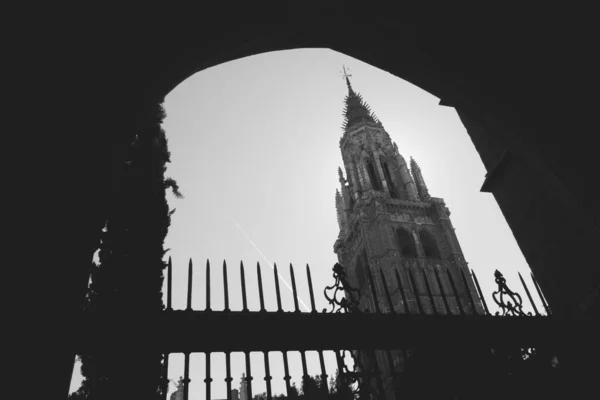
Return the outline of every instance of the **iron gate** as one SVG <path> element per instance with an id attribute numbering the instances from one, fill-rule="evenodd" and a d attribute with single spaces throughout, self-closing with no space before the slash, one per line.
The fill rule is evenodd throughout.
<path id="1" fill-rule="evenodd" d="M 212 311 L 210 278 L 206 286 L 206 310 L 192 310 L 192 278 L 194 269 L 191 260 L 188 267 L 187 309 L 177 311 L 172 309 L 172 262 L 168 260 L 167 309 L 158 315 L 129 315 L 115 322 L 115 317 L 85 314 L 81 317 L 90 335 L 73 341 L 77 353 L 103 351 L 111 342 L 132 340 L 142 333 L 148 337 L 146 351 L 159 352 L 165 355 L 165 393 L 169 382 L 167 378 L 169 353 L 184 353 L 183 399 L 188 399 L 190 353 L 206 353 L 206 398 L 211 400 L 211 353 L 225 353 L 228 400 L 231 399 L 232 380 L 230 356 L 232 352 L 244 352 L 246 362 L 245 382 L 251 400 L 253 379 L 249 354 L 261 351 L 264 355 L 265 378 L 268 400 L 273 397 L 268 353 L 281 351 L 284 365 L 287 395 L 292 396 L 287 353 L 291 351 L 300 351 L 304 380 L 307 376 L 306 351 L 316 351 L 319 356 L 322 379 L 327 382 L 328 372 L 325 367 L 323 351 L 335 351 L 340 378 L 353 387 L 355 398 L 424 398 L 455 399 L 486 398 L 527 398 L 533 394 L 556 399 L 563 388 L 561 351 L 567 329 L 580 335 L 581 340 L 589 340 L 594 331 L 585 329 L 588 325 L 574 326 L 554 319 L 537 283 L 533 281 L 546 315 L 540 313 L 522 277 L 521 282 L 535 313 L 524 313 L 522 297 L 510 289 L 499 270 L 495 274 L 497 289 L 492 296 L 500 311 L 492 315 L 481 292 L 477 276 L 473 275 L 480 298 L 470 298 L 471 308 L 459 304 L 458 314 L 425 313 L 419 296 L 415 297 L 419 311 L 415 313 L 394 312 L 385 275 L 379 271 L 390 312 L 384 312 L 376 300 L 374 309 L 358 309 L 360 293 L 348 284 L 342 267 L 337 263 L 333 268 L 334 284 L 324 290 L 331 309 L 317 310 L 309 266 L 306 270 L 311 306 L 310 312 L 300 312 L 294 267 L 290 266 L 295 311 L 287 312 L 282 309 L 277 265 L 273 271 L 278 310 L 270 312 L 265 309 L 261 269 L 257 264 L 260 311 L 250 311 L 247 306 L 244 264 L 240 264 L 243 310 L 230 311 L 227 264 L 223 264 L 225 310 Z M 232 342 L 226 333 L 240 326 L 255 326 Z M 369 269 L 370 290 L 378 299 L 374 277 Z M 414 287 L 403 288 L 396 269 L 397 283 L 404 293 L 414 291 Z M 352 369 L 343 362 L 349 353 L 355 361 Z M 479 315 L 474 304 L 480 300 L 485 311 Z M 446 293 L 442 290 L 445 307 L 449 310 Z M 307 334 L 303 332 L 328 332 L 324 335 Z M 118 332 L 111 328 L 116 324 L 122 327 Z M 211 270 L 208 262 L 205 274 L 210 275 Z M 328 397 L 326 384 L 322 396 Z"/>

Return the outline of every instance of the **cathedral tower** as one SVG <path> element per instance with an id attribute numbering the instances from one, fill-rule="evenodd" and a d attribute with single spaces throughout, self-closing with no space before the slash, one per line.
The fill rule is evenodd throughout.
<path id="1" fill-rule="evenodd" d="M 390 312 L 380 276 L 380 270 L 385 275 L 395 311 L 402 313 L 419 313 L 418 298 L 426 314 L 459 314 L 458 300 L 467 314 L 474 313 L 470 298 L 479 299 L 449 217 L 450 213 L 442 198 L 431 197 L 422 172 L 416 161 L 410 158 L 410 169 L 395 143 L 359 93 L 355 93 L 346 74 L 348 93 L 345 100 L 343 135 L 339 142 L 344 166 L 338 170 L 341 189 L 335 191 L 337 215 L 340 230 L 334 249 L 351 285 L 361 292 L 360 310 L 375 311 L 375 300 L 383 312 Z M 389 379 L 390 371 L 385 372 L 389 364 L 382 352 L 376 352 L 377 366 Z M 403 363 L 401 352 L 394 352 L 394 363 L 401 371 Z M 371 292 L 368 269 L 374 278 L 377 300 Z M 403 297 L 397 282 L 394 270 L 398 271 L 402 283 Z M 383 383 L 390 399 L 391 382 Z M 441 289 L 447 298 L 449 310 L 445 308 Z M 449 273 L 458 293 L 454 295 Z M 482 313 L 481 303 L 476 303 L 477 312 Z M 438 284 L 436 270 L 440 278 L 442 289 Z M 428 293 L 428 285 L 432 293 L 433 303 Z"/>

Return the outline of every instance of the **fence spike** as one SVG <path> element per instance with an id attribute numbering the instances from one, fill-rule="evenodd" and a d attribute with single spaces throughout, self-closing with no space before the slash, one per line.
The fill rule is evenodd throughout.
<path id="1" fill-rule="evenodd" d="M 167 283 L 167 311 L 172 311 L 172 261 L 170 256 L 169 255 L 167 274 L 168 274 Z"/>
<path id="2" fill-rule="evenodd" d="M 228 312 L 230 311 L 229 305 L 228 284 L 227 267 L 225 259 L 223 262 L 223 273 L 224 293 L 224 303 L 225 307 L 223 311 Z"/>
<path id="3" fill-rule="evenodd" d="M 473 277 L 479 297 L 484 307 L 486 315 L 490 315 L 488 307 L 482 292 L 477 278 L 476 275 L 472 269 L 471 271 L 471 276 Z"/>
<path id="4" fill-rule="evenodd" d="M 421 266 L 421 271 L 423 275 L 427 293 L 429 298 L 430 298 L 432 309 L 432 314 L 436 315 L 440 314 L 436 306 L 431 288 L 429 281 L 429 278 L 426 271 L 423 266 L 422 268 Z"/>
<path id="5" fill-rule="evenodd" d="M 406 294 L 403 287 L 400 275 L 397 268 L 394 268 L 396 279 L 398 284 L 398 288 L 400 292 L 402 298 L 404 311 L 407 315 L 411 313 L 408 301 L 407 300 Z"/>
<path id="6" fill-rule="evenodd" d="M 540 314 L 535 304 L 528 288 L 520 272 L 518 272 L 518 275 L 523 286 L 530 302 L 533 308 L 536 315 L 539 316 Z"/>
<path id="7" fill-rule="evenodd" d="M 439 287 L 444 306 L 446 309 L 447 315 L 453 315 L 448 301 L 448 297 L 445 292 L 443 286 L 441 278 L 438 269 L 434 267 L 434 269 L 433 267 L 435 278 L 436 276 L 436 281 Z"/>
<path id="8" fill-rule="evenodd" d="M 231 390 L 232 392 L 231 383 L 233 379 L 231 376 L 231 361 L 230 357 L 231 353 L 230 352 L 226 352 L 225 354 L 226 358 L 226 376 L 225 380 L 227 387 L 227 400 L 233 400 L 232 397 Z"/>
<path id="9" fill-rule="evenodd" d="M 288 399 L 291 398 L 291 387 L 290 383 L 291 377 L 289 374 L 289 367 L 288 362 L 287 351 L 282 351 L 282 353 L 284 364 L 284 379 L 286 383 L 286 393 L 288 397 Z"/>
<path id="10" fill-rule="evenodd" d="M 422 303 L 420 297 L 420 296 L 417 291 L 417 287 L 415 283 L 415 279 L 414 279 L 412 270 L 409 266 L 408 269 L 409 285 L 411 288 L 417 304 L 418 308 L 420 314 L 425 314 Z"/>
<path id="11" fill-rule="evenodd" d="M 246 351 L 245 353 L 246 373 L 246 380 L 247 386 L 246 384 L 248 399 L 252 399 L 253 398 L 252 393 L 252 382 L 253 378 L 251 375 L 251 373 L 250 352 Z"/>
<path id="12" fill-rule="evenodd" d="M 193 267 L 192 260 L 191 257 L 189 261 L 188 272 L 188 283 L 187 302 L 187 306 L 186 310 L 188 311 L 192 311 L 192 291 L 193 271 Z"/>
<path id="13" fill-rule="evenodd" d="M 211 399 L 211 383 L 213 379 L 211 377 L 211 353 L 207 351 L 206 356 L 206 379 L 205 377 L 204 381 L 206 384 L 206 399 Z"/>
<path id="14" fill-rule="evenodd" d="M 308 373 L 306 357 L 305 352 L 304 350 L 300 350 L 301 359 L 302 363 L 303 374 L 302 378 L 305 383 L 310 377 Z"/>
<path id="15" fill-rule="evenodd" d="M 188 352 L 184 353 L 184 377 L 183 381 L 184 387 L 183 386 L 184 392 L 183 394 L 184 400 L 189 400 L 189 385 L 190 381 L 189 374 L 190 354 L 191 353 Z"/>
<path id="16" fill-rule="evenodd" d="M 292 284 L 294 301 L 295 308 L 295 312 L 300 312 L 299 308 L 298 297 L 295 279 L 293 267 L 291 263 L 290 264 L 290 272 Z"/>
<path id="17" fill-rule="evenodd" d="M 339 350 L 335 350 L 335 354 L 336 358 L 338 373 L 342 381 L 342 382 L 346 383 L 347 381 L 347 377 L 344 370 L 344 366 L 345 364 L 343 360 L 341 351 Z"/>
<path id="18" fill-rule="evenodd" d="M 459 292 L 458 291 L 453 279 L 451 271 L 448 269 L 446 269 L 447 275 L 448 275 L 451 286 L 456 299 L 457 304 L 459 309 L 460 315 L 466 315 L 465 311 L 460 300 Z M 468 286 L 467 289 L 468 291 Z"/>
<path id="19" fill-rule="evenodd" d="M 243 261 L 240 261 L 240 269 L 241 279 L 242 295 L 243 307 L 242 311 L 244 312 L 248 312 L 247 304 L 246 291 L 245 277 Z"/>
<path id="20" fill-rule="evenodd" d="M 270 374 L 270 370 L 269 361 L 268 351 L 264 351 L 265 375 L 264 380 L 266 381 L 267 397 L 268 400 L 272 400 L 272 395 L 271 382 L 272 378 Z"/>
<path id="21" fill-rule="evenodd" d="M 389 308 L 390 308 L 390 313 L 395 313 L 395 312 L 392 300 L 387 283 L 385 277 L 385 275 L 382 268 L 379 269 L 385 293 Z"/>
<path id="22" fill-rule="evenodd" d="M 321 381 L 323 384 L 324 390 L 327 395 L 329 394 L 327 377 L 328 377 L 326 370 L 324 359 L 323 352 L 322 350 L 318 350 L 319 359 L 320 363 L 321 371 Z"/>
<path id="23" fill-rule="evenodd" d="M 276 263 L 274 263 L 274 277 L 276 292 L 278 312 L 282 312 L 283 311 L 281 301 L 280 289 L 279 280 L 279 276 Z"/>
<path id="24" fill-rule="evenodd" d="M 265 306 L 264 303 L 264 297 L 262 281 L 262 277 L 261 270 L 259 262 L 257 262 L 257 271 L 258 285 L 259 291 L 260 307 L 260 311 L 262 312 L 266 312 Z"/>
<path id="25" fill-rule="evenodd" d="M 211 300 L 210 291 L 210 264 L 208 259 L 207 258 L 206 267 L 206 311 L 212 311 L 210 305 Z"/>
<path id="26" fill-rule="evenodd" d="M 537 281 L 537 280 L 533 274 L 534 273 L 530 273 L 532 280 L 544 307 L 545 311 L 546 311 L 547 315 L 551 315 L 552 313 L 544 297 Z"/>
<path id="27" fill-rule="evenodd" d="M 310 296 L 311 303 L 312 313 L 316 313 L 315 301 L 311 276 L 310 268 L 308 264 L 307 263 L 306 267 L 308 283 Z"/>
<path id="28" fill-rule="evenodd" d="M 367 270 L 371 288 L 372 296 L 374 302 L 375 310 L 376 313 L 381 313 L 381 310 L 379 304 L 378 297 L 375 286 L 374 281 L 371 270 L 370 265 L 367 265 Z"/>
<path id="29" fill-rule="evenodd" d="M 461 268 L 460 267 L 460 271 L 463 283 L 464 284 L 466 289 L 465 289 L 469 295 L 469 297 L 472 307 L 472 315 L 479 315 L 479 313 L 477 309 L 477 303 L 469 286 L 468 283 L 466 276 L 463 269 Z"/>

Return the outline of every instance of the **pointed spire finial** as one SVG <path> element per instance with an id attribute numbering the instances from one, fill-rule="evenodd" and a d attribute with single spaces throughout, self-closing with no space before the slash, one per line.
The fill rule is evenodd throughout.
<path id="1" fill-rule="evenodd" d="M 344 64 L 343 66 L 343 77 L 345 78 L 349 91 L 351 94 L 354 93 L 350 82 L 349 79 L 352 75 L 347 73 L 345 66 Z"/>
<path id="2" fill-rule="evenodd" d="M 367 122 L 375 124 L 380 124 L 379 120 L 374 115 L 367 103 L 363 99 L 361 95 L 353 90 L 349 78 L 351 76 L 344 65 L 342 75 L 346 81 L 349 92 L 345 97 L 344 118 L 343 130 L 347 130 L 356 123 L 363 122 Z"/>
<path id="3" fill-rule="evenodd" d="M 338 175 L 340 180 L 344 180 L 343 172 L 342 171 L 341 167 L 338 166 Z"/>

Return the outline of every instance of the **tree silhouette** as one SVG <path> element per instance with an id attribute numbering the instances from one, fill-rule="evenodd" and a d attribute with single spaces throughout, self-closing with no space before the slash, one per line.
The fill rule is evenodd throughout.
<path id="1" fill-rule="evenodd" d="M 335 400 L 354 400 L 355 398 L 351 385 L 343 379 L 338 369 L 336 369 L 335 376 L 331 378 L 329 385 L 330 399 Z"/>
<path id="2" fill-rule="evenodd" d="M 283 394 L 273 395 L 273 399 L 287 399 L 318 400 L 355 400 L 351 386 L 342 379 L 337 369 L 334 377 L 332 377 L 328 386 L 328 394 L 326 390 L 327 383 L 323 381 L 319 375 L 310 376 L 303 380 L 301 386 L 301 391 L 298 390 L 294 381 L 291 386 L 291 393 L 289 397 Z M 264 392 L 254 396 L 252 400 L 266 400 L 268 395 Z"/>
<path id="3" fill-rule="evenodd" d="M 313 399 L 318 400 L 327 399 L 327 395 L 326 388 L 327 382 L 323 382 L 320 376 L 316 375 L 313 377 L 309 376 L 302 381 L 301 394 L 301 398 L 308 399 Z"/>
<path id="4" fill-rule="evenodd" d="M 113 184 L 105 227 L 102 231 L 98 265 L 92 264 L 91 281 L 84 308 L 86 312 L 108 314 L 117 318 L 125 318 L 128 313 L 152 314 L 163 310 L 162 291 L 165 264 L 163 243 L 169 228 L 171 215 L 166 198 L 166 190 L 171 189 L 177 197 L 182 197 L 176 182 L 170 178 L 165 178 L 166 165 L 170 159 L 165 132 L 160 126 L 166 114 L 162 105 L 155 105 L 147 111 L 132 142 L 128 144 L 125 164 L 114 167 Z M 123 344 L 113 343 L 93 353 L 81 355 L 83 382 L 82 387 L 74 394 L 86 399 L 131 398 L 160 399 L 166 389 L 162 355 L 137 348 L 123 348 Z"/>

